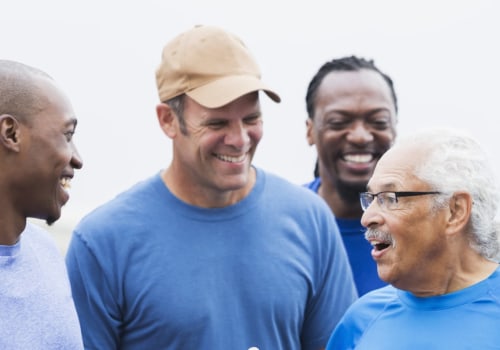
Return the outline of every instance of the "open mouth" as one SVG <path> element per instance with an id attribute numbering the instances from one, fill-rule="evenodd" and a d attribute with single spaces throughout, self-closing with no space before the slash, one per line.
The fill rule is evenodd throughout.
<path id="1" fill-rule="evenodd" d="M 239 163 L 245 160 L 246 154 L 245 154 L 238 156 L 230 156 L 218 154 L 215 154 L 216 158 L 225 162 L 234 163 Z"/>
<path id="2" fill-rule="evenodd" d="M 60 183 L 61 187 L 65 190 L 67 190 L 71 188 L 71 177 L 70 177 L 65 176 L 60 179 Z"/>
<path id="3" fill-rule="evenodd" d="M 372 162 L 374 159 L 374 155 L 370 153 L 361 153 L 359 154 L 346 154 L 342 156 L 342 159 L 347 162 L 359 164 L 363 164 Z"/>
<path id="4" fill-rule="evenodd" d="M 391 245 L 390 243 L 382 242 L 378 243 L 375 241 L 371 242 L 372 245 L 376 251 L 381 251 L 386 249 L 390 247 Z"/>

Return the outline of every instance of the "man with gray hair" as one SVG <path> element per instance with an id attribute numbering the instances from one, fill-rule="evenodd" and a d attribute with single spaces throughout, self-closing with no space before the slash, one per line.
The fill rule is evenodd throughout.
<path id="1" fill-rule="evenodd" d="M 373 247 L 372 256 L 377 264 L 379 277 L 391 285 L 367 294 L 353 304 L 333 333 L 327 349 L 498 349 L 500 341 L 500 271 L 498 262 L 499 246 L 499 225 L 497 218 L 500 195 L 497 179 L 485 153 L 474 139 L 457 131 L 440 129 L 419 133 L 395 144 L 379 161 L 367 187 L 368 192 L 359 194 L 364 212 L 361 223 L 367 228 L 366 237 Z"/>

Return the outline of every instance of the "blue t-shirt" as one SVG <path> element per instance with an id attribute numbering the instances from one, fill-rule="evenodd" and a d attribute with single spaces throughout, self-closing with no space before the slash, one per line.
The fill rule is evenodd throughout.
<path id="1" fill-rule="evenodd" d="M 180 200 L 171 193 L 158 174 L 136 185 L 85 217 L 75 229 L 67 254 L 67 263 L 75 301 L 81 322 L 85 346 L 94 349 L 146 349 L 205 350 L 231 349 L 315 350 L 325 346 L 329 336 L 347 308 L 357 297 L 347 257 L 335 222 L 326 204 L 309 190 L 257 169 L 257 180 L 251 192 L 239 202 L 228 207 L 208 209 L 192 206 Z"/>
<path id="2" fill-rule="evenodd" d="M 346 313 L 344 317 L 333 333 L 326 350 L 350 349 L 363 350 L 437 350 L 447 349 L 496 350 L 500 349 L 500 267 L 486 279 L 459 291 L 439 296 L 421 298 L 415 296 L 409 292 L 400 290 L 390 286 L 371 292 L 360 298 Z"/>
<path id="3" fill-rule="evenodd" d="M 377 268 L 376 263 L 371 256 L 372 247 L 364 237 L 365 229 L 361 224 L 360 219 L 344 219 L 336 218 L 347 253 L 354 277 L 357 290 L 360 296 L 370 291 L 388 285 L 378 277 Z M 320 177 L 304 186 L 317 193 L 321 183 Z"/>

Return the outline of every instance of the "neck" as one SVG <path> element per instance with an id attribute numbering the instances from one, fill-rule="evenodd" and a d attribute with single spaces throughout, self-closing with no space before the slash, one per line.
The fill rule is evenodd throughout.
<path id="1" fill-rule="evenodd" d="M 363 213 L 360 205 L 359 200 L 355 202 L 350 201 L 340 197 L 339 193 L 333 187 L 326 182 L 322 182 L 318 190 L 318 193 L 326 202 L 334 214 L 337 218 L 346 219 L 360 219 Z"/>

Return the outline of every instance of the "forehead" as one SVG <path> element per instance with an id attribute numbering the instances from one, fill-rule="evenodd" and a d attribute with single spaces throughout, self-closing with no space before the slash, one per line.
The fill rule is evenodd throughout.
<path id="1" fill-rule="evenodd" d="M 198 103 L 190 97 L 186 95 L 185 106 L 185 111 L 187 115 L 191 114 L 202 118 L 213 117 L 221 117 L 225 116 L 238 117 L 244 117 L 257 112 L 260 112 L 260 105 L 258 92 L 253 92 L 244 95 L 221 107 L 217 108 L 208 108 Z"/>
<path id="2" fill-rule="evenodd" d="M 404 190 L 413 189 L 412 186 L 423 182 L 415 174 L 416 166 L 422 162 L 426 151 L 424 145 L 408 144 L 403 145 L 398 145 L 394 146 L 385 153 L 378 162 L 376 166 L 373 174 L 367 186 L 370 191 L 397 190 Z"/>
<path id="3" fill-rule="evenodd" d="M 392 95 L 389 85 L 379 73 L 375 71 L 367 69 L 362 69 L 358 71 L 332 71 L 325 76 L 319 87 L 317 97 L 319 99 L 333 99 L 348 98 L 354 96 L 363 95 L 389 103 L 393 106 Z"/>
<path id="4" fill-rule="evenodd" d="M 39 104 L 40 110 L 38 114 L 39 118 L 34 119 L 46 122 L 49 120 L 52 122 L 60 123 L 64 124 L 75 121 L 75 117 L 72 105 L 68 98 L 56 84 L 50 79 L 42 77 L 36 82 L 39 88 Z"/>

